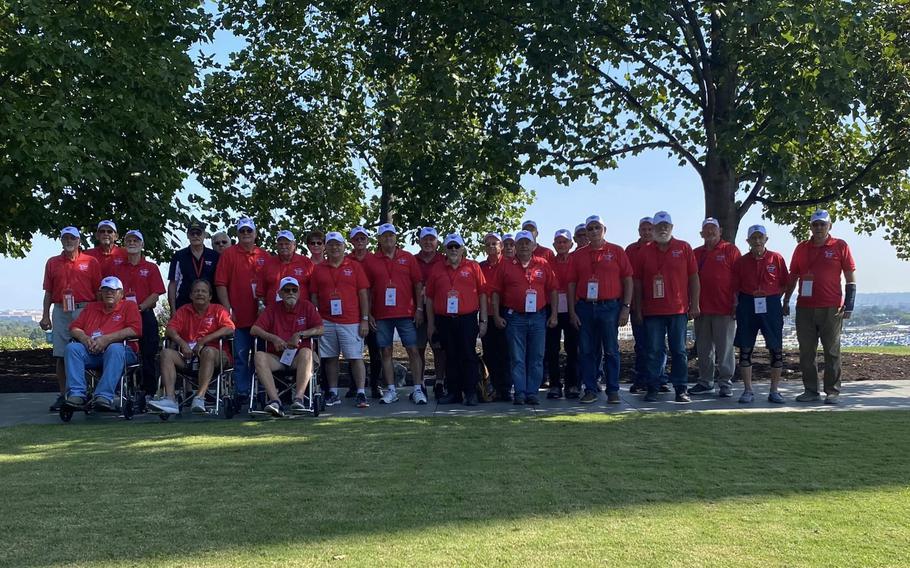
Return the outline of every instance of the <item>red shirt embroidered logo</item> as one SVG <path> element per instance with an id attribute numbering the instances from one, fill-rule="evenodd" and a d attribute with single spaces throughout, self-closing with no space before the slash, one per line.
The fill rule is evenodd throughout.
<path id="1" fill-rule="evenodd" d="M 345 276 L 352 276 L 353 274 L 353 269 L 349 268 L 346 268 L 342 270 L 342 274 Z"/>
<path id="2" fill-rule="evenodd" d="M 88 270 L 88 264 L 86 263 L 79 263 L 78 266 L 79 270 L 84 272 Z"/>
<path id="3" fill-rule="evenodd" d="M 214 322 L 214 318 L 212 317 L 205 317 L 203 321 L 205 325 L 212 325 Z"/>
<path id="4" fill-rule="evenodd" d="M 123 318 L 121 314 L 117 313 L 115 314 L 113 314 L 111 318 L 112 320 L 113 321 L 118 322 L 122 320 Z"/>
<path id="5" fill-rule="evenodd" d="M 142 277 L 147 277 L 149 274 L 149 270 L 147 269 L 140 269 L 139 274 Z"/>
<path id="6" fill-rule="evenodd" d="M 767 272 L 772 274 L 776 272 L 776 266 L 774 265 L 770 265 L 770 263 L 767 267 Z"/>
<path id="7" fill-rule="evenodd" d="M 682 250 L 677 250 L 679 249 L 671 251 L 671 254 L 673 258 L 681 258 L 682 254 Z"/>
<path id="8" fill-rule="evenodd" d="M 304 317 L 298 317 L 296 321 L 297 325 L 301 325 L 302 326 L 306 324 L 306 318 Z"/>

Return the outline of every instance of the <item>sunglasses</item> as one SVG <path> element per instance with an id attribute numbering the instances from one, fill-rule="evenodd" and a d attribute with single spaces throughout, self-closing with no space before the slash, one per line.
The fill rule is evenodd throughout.
<path id="1" fill-rule="evenodd" d="M 195 229 L 191 230 L 188 233 L 189 236 L 199 236 L 203 234 L 201 230 Z"/>
<path id="2" fill-rule="evenodd" d="M 293 287 L 286 287 L 281 290 L 285 293 L 291 294 L 295 294 L 299 293 L 299 288 Z"/>
<path id="3" fill-rule="evenodd" d="M 215 244 L 220 245 L 228 245 L 231 243 L 227 240 L 222 240 L 224 241 L 215 241 L 214 245 Z"/>
<path id="4" fill-rule="evenodd" d="M 253 231 L 253 229 L 246 227 L 238 230 L 238 233 L 242 234 L 247 233 L 252 233 Z"/>
<path id="5" fill-rule="evenodd" d="M 111 229 L 98 229 L 97 232 L 103 234 L 112 234 L 115 232 Z"/>
<path id="6" fill-rule="evenodd" d="M 321 246 L 325 243 L 322 241 L 312 241 L 308 243 L 308 246 Z"/>
<path id="7" fill-rule="evenodd" d="M 457 250 L 461 248 L 461 245 L 452 243 L 446 246 L 447 249 L 450 250 Z"/>

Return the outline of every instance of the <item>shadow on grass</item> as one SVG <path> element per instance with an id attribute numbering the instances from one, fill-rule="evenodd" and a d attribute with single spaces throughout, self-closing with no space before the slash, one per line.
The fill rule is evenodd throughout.
<path id="1" fill-rule="evenodd" d="M 214 551 L 424 531 L 453 523 L 478 523 L 667 503 L 680 503 L 906 485 L 910 424 L 905 413 L 887 412 L 815 414 L 643 414 L 619 416 L 492 417 L 239 423 L 188 423 L 166 428 L 156 425 L 86 424 L 66 428 L 26 426 L 0 430 L 0 496 L 2 500 L 0 565 L 34 566 L 64 563 L 169 561 Z"/>

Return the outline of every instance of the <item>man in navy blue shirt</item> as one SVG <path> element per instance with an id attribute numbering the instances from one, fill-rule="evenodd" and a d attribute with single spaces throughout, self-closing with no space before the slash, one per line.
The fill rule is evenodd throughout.
<path id="1" fill-rule="evenodd" d="M 214 276 L 219 256 L 217 252 L 204 246 L 204 240 L 206 236 L 206 229 L 204 224 L 198 221 L 191 221 L 187 228 L 187 236 L 191 246 L 175 252 L 169 267 L 167 292 L 170 309 L 172 314 L 183 305 L 191 303 L 190 294 L 192 283 L 198 279 L 208 280 L 214 290 Z M 218 303 L 213 297 L 212 303 Z"/>

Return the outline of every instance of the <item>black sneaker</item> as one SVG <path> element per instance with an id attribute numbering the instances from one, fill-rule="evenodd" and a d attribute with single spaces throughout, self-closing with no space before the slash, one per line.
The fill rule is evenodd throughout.
<path id="1" fill-rule="evenodd" d="M 466 395 L 464 402 L 465 406 L 477 406 L 478 402 L 478 398 L 476 392 L 471 392 Z"/>
<path id="2" fill-rule="evenodd" d="M 49 412 L 58 413 L 65 403 L 66 399 L 63 395 L 58 395 L 56 400 L 49 408 Z"/>
<path id="3" fill-rule="evenodd" d="M 691 398 L 685 389 L 681 389 L 676 392 L 675 398 L 675 402 L 680 403 L 687 403 L 691 402 Z"/>
<path id="4" fill-rule="evenodd" d="M 659 392 L 664 393 L 672 392 L 669 384 L 661 384 L 659 388 Z"/>
<path id="5" fill-rule="evenodd" d="M 375 385 L 371 387 L 371 398 L 376 399 L 381 399 L 383 396 L 383 391 L 381 387 L 377 385 Z"/>
<path id="6" fill-rule="evenodd" d="M 579 388 L 575 387 L 570 387 L 566 389 L 565 396 L 566 399 L 578 399 L 580 396 Z"/>
<path id="7" fill-rule="evenodd" d="M 635 384 L 632 384 L 630 387 L 628 392 L 631 394 L 636 394 L 644 392 L 646 392 L 646 388 Z"/>
<path id="8" fill-rule="evenodd" d="M 351 386 L 346 393 L 344 398 L 354 398 L 357 393 L 357 392 L 356 388 L 352 387 Z"/>
<path id="9" fill-rule="evenodd" d="M 533 395 L 529 396 L 527 396 L 525 400 L 525 404 L 531 406 L 536 406 L 540 404 L 540 402 L 537 396 Z"/>
<path id="10" fill-rule="evenodd" d="M 82 396 L 71 396 L 64 399 L 64 404 L 69 407 L 78 408 L 85 406 L 86 402 L 86 398 Z"/>
<path id="11" fill-rule="evenodd" d="M 434 382 L 433 390 L 434 398 L 438 400 L 445 396 L 445 391 L 444 384 L 439 381 Z"/>
<path id="12" fill-rule="evenodd" d="M 355 400 L 355 404 L 357 408 L 367 408 L 370 406 L 365 394 L 366 393 L 355 393 L 356 395 Z"/>
<path id="13" fill-rule="evenodd" d="M 596 393 L 590 390 L 586 390 L 584 394 L 581 397 L 579 401 L 580 403 L 587 404 L 593 403 L 597 401 L 598 397 Z"/>
<path id="14" fill-rule="evenodd" d="M 450 393 L 445 395 L 438 399 L 438 404 L 446 405 L 449 404 L 456 404 L 462 402 L 462 397 L 459 395 Z"/>
<path id="15" fill-rule="evenodd" d="M 551 387 L 547 394 L 547 399 L 554 400 L 558 400 L 563 398 L 562 388 L 556 387 Z"/>
<path id="16" fill-rule="evenodd" d="M 658 391 L 648 390 L 644 398 L 644 402 L 658 402 L 660 399 Z"/>
<path id="17" fill-rule="evenodd" d="M 94 410 L 104 412 L 114 412 L 113 402 L 111 400 L 101 396 L 95 396 L 92 402 L 92 406 Z"/>
<path id="18" fill-rule="evenodd" d="M 607 393 L 607 403 L 610 404 L 620 404 L 621 402 L 619 394 L 619 392 L 611 392 Z"/>
<path id="19" fill-rule="evenodd" d="M 708 387 L 702 384 L 698 384 L 691 388 L 687 390 L 690 395 L 694 395 L 713 394 L 714 392 L 714 387 Z"/>

